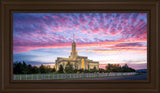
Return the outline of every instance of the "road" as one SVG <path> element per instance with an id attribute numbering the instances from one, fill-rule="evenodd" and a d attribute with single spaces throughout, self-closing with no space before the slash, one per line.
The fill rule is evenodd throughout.
<path id="1" fill-rule="evenodd" d="M 147 80 L 147 73 L 144 73 L 139 75 L 125 76 L 114 76 L 106 77 L 92 78 L 88 78 L 76 79 L 73 80 Z"/>

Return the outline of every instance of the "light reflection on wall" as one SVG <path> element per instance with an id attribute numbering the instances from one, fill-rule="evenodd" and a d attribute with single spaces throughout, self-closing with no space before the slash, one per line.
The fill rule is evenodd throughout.
<path id="1" fill-rule="evenodd" d="M 81 68 L 84 69 L 84 59 L 82 59 L 81 62 Z"/>

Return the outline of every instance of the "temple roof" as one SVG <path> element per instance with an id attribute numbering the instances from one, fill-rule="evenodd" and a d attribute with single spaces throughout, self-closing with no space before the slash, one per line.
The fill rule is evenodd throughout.
<path id="1" fill-rule="evenodd" d="M 77 56 L 77 58 L 87 58 L 89 57 L 83 56 Z"/>

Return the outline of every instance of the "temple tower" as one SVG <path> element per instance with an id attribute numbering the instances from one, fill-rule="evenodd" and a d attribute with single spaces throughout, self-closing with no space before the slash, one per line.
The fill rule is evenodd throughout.
<path id="1" fill-rule="evenodd" d="M 74 35 L 73 33 L 73 38 L 72 49 L 71 56 L 70 54 L 69 58 L 76 59 L 77 55 L 76 48 L 76 44 L 74 39 Z"/>

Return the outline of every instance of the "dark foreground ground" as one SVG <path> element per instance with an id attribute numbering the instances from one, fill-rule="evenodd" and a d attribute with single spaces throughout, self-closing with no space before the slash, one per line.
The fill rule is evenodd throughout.
<path id="1" fill-rule="evenodd" d="M 144 73 L 135 75 L 127 76 L 118 76 L 106 77 L 92 78 L 88 78 L 76 79 L 73 80 L 147 80 L 147 73 Z"/>

